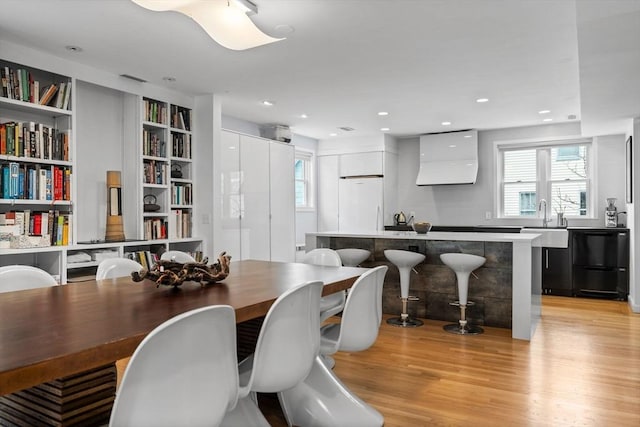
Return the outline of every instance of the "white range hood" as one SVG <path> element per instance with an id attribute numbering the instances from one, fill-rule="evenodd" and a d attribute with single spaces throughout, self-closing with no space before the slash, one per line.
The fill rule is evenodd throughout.
<path id="1" fill-rule="evenodd" d="M 477 178 L 478 166 L 478 137 L 477 130 L 421 135 L 420 140 L 420 166 L 416 182 L 417 186 L 456 184 L 474 184 Z"/>

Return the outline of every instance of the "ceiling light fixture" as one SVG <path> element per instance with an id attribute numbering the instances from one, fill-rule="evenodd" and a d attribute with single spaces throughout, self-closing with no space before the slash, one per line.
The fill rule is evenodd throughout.
<path id="1" fill-rule="evenodd" d="M 487 98 L 480 98 L 476 99 L 476 102 L 479 103 L 484 103 L 489 101 L 489 99 Z"/>
<path id="2" fill-rule="evenodd" d="M 452 144 L 448 146 L 450 147 L 448 148 L 456 148 L 456 145 Z"/>
<path id="3" fill-rule="evenodd" d="M 337 137 L 337 133 L 330 133 L 329 136 L 335 137 L 336 135 Z"/>
<path id="4" fill-rule="evenodd" d="M 257 13 L 257 6 L 248 0 L 212 0 L 208 1 L 194 0 L 131 0 L 136 4 L 147 9 L 160 12 L 172 10 L 188 16 L 198 23 L 208 34 L 211 38 L 224 47 L 233 50 L 244 50 L 282 40 L 282 38 L 273 38 L 263 33 L 253 22 L 248 15 Z"/>
<path id="5" fill-rule="evenodd" d="M 550 113 L 550 110 L 542 110 L 537 113 L 539 114 L 546 114 Z"/>
<path id="6" fill-rule="evenodd" d="M 441 123 L 441 125 L 446 126 L 452 125 L 451 124 L 451 122 L 447 121 L 445 121 Z"/>
<path id="7" fill-rule="evenodd" d="M 387 127 L 384 127 L 380 129 L 381 131 L 386 132 L 384 131 L 388 131 L 391 129 Z"/>
<path id="8" fill-rule="evenodd" d="M 300 117 L 301 118 L 305 119 L 309 117 L 308 116 L 307 114 L 301 114 Z"/>
<path id="9" fill-rule="evenodd" d="M 69 46 L 65 46 L 65 49 L 71 52 L 78 53 L 82 52 L 83 50 L 81 47 L 72 45 L 67 45 Z"/>
<path id="10" fill-rule="evenodd" d="M 377 115 L 382 116 L 387 116 L 389 113 L 385 111 L 381 111 L 377 113 L 379 114 Z"/>
<path id="11" fill-rule="evenodd" d="M 542 120 L 544 121 L 542 122 L 549 122 L 554 120 L 551 118 L 546 118 Z"/>
<path id="12" fill-rule="evenodd" d="M 267 106 L 273 106 L 274 104 L 274 102 L 267 100 L 263 100 L 262 103 L 262 105 Z"/>

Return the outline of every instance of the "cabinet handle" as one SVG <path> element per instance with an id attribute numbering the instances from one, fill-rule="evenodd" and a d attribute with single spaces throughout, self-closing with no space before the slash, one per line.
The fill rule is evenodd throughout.
<path id="1" fill-rule="evenodd" d="M 544 268 L 548 269 L 549 267 L 549 251 L 547 248 L 545 251 L 545 261 L 546 267 Z"/>

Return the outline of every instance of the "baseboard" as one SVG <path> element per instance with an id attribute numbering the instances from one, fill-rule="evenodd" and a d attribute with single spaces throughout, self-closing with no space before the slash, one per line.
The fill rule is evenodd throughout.
<path id="1" fill-rule="evenodd" d="M 635 313 L 640 313 L 640 304 L 639 304 L 633 299 L 632 295 L 629 295 L 628 298 L 628 304 L 631 310 Z"/>

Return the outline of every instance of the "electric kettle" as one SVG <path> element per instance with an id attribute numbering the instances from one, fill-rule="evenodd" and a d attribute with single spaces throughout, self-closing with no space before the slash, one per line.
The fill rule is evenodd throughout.
<path id="1" fill-rule="evenodd" d="M 394 221 L 395 225 L 406 225 L 407 223 L 406 217 L 404 213 L 401 210 L 401 212 L 394 215 Z"/>

